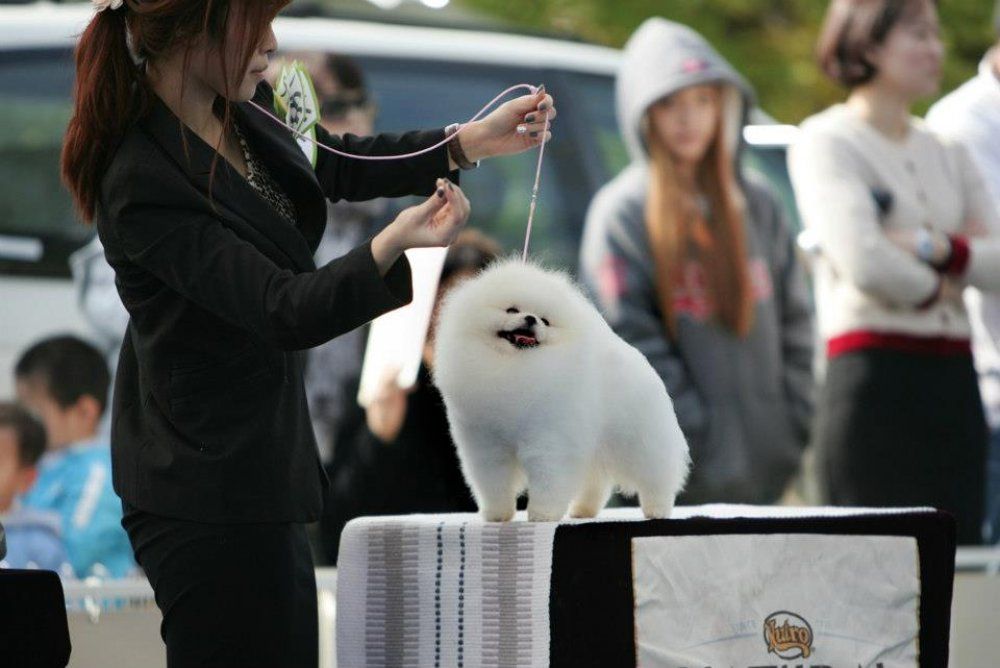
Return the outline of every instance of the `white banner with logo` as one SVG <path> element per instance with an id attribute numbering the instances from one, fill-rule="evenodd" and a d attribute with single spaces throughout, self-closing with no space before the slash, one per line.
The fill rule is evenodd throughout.
<path id="1" fill-rule="evenodd" d="M 910 537 L 778 534 L 772 535 L 661 536 L 632 539 L 635 616 L 638 665 L 644 668 L 763 668 L 793 666 L 824 668 L 918 668 L 919 562 L 916 540 Z"/>

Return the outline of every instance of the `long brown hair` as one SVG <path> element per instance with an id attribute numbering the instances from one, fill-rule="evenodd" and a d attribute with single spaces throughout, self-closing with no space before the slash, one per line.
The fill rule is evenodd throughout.
<path id="1" fill-rule="evenodd" d="M 260 41 L 274 17 L 290 0 L 126 0 L 122 8 L 97 12 L 83 32 L 75 49 L 76 73 L 73 113 L 68 125 L 61 156 L 61 178 L 73 197 L 76 210 L 86 225 L 93 222 L 101 181 L 126 130 L 149 110 L 154 94 L 146 78 L 144 64 L 167 54 L 179 45 L 186 45 L 183 61 L 185 72 L 188 65 L 192 40 L 206 33 L 221 54 L 226 90 L 230 89 L 229 72 L 246 70 Z M 240 9 L 232 15 L 242 18 L 234 34 L 240 46 L 240 67 L 231 69 L 225 61 L 228 22 L 233 6 Z M 221 114 L 224 131 L 219 138 L 226 136 L 230 122 L 230 104 L 222 104 Z M 213 177 L 220 148 L 216 144 L 211 170 Z"/>
<path id="2" fill-rule="evenodd" d="M 821 29 L 817 47 L 817 57 L 822 71 L 831 79 L 848 88 L 853 88 L 869 82 L 877 75 L 877 69 L 867 60 L 867 52 L 874 47 L 883 44 L 891 31 L 897 24 L 917 14 L 923 5 L 917 0 L 833 0 L 828 7 Z M 932 5 L 939 6 L 939 0 L 932 0 Z"/>
<path id="3" fill-rule="evenodd" d="M 716 319 L 740 338 L 747 335 L 753 323 L 753 297 L 747 259 L 745 232 L 743 222 L 743 195 L 736 178 L 733 157 L 726 143 L 724 130 L 725 110 L 721 108 L 714 138 L 697 170 L 697 180 L 708 200 L 708 215 L 682 208 L 682 194 L 673 159 L 667 149 L 650 128 L 648 117 L 645 125 L 646 141 L 650 154 L 650 180 L 646 211 L 646 225 L 654 261 L 657 293 L 664 324 L 670 337 L 676 337 L 677 318 L 674 308 L 674 279 L 689 259 L 697 259 L 704 268 Z"/>

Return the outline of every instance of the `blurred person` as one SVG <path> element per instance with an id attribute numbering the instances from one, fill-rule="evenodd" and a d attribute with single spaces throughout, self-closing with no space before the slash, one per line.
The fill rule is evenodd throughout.
<path id="1" fill-rule="evenodd" d="M 357 155 L 404 154 L 442 143 L 439 149 L 409 160 L 369 161 L 346 159 L 321 149 L 312 166 L 291 134 L 248 103 L 274 109 L 274 92 L 263 76 L 277 43 L 270 23 L 288 0 L 163 0 L 156 2 L 95 0 L 95 12 L 77 43 L 74 105 L 63 147 L 61 173 L 84 223 L 95 223 L 131 323 L 120 354 L 112 419 L 113 476 L 133 550 L 150 581 L 162 614 L 168 666 L 316 666 L 318 642 L 316 584 L 305 524 L 320 518 L 327 480 L 320 465 L 304 389 L 303 352 L 410 301 L 412 287 L 405 249 L 447 245 L 467 221 L 471 207 L 457 184 L 457 169 L 487 157 L 524 152 L 552 138 L 539 111 L 556 114 L 553 99 L 542 91 L 510 100 L 459 134 L 441 129 L 371 137 L 334 136 L 317 126 L 317 142 Z M 362 200 L 415 194 L 427 199 L 402 211 L 384 230 L 339 259 L 317 268 L 313 256 L 326 222 L 325 200 Z"/>
<path id="2" fill-rule="evenodd" d="M 815 234 L 821 251 L 815 274 L 820 326 L 828 362 L 815 428 L 818 465 L 829 502 L 840 506 L 936 506 L 957 516 L 959 543 L 981 543 L 987 433 L 970 347 L 970 323 L 960 294 L 965 284 L 992 291 L 1000 286 L 1000 243 L 996 237 L 997 214 L 989 192 L 967 150 L 957 142 L 939 137 L 910 114 L 912 104 L 937 92 L 944 53 L 935 1 L 927 0 L 835 0 L 829 6 L 817 47 L 823 72 L 849 90 L 848 99 L 806 120 L 789 154 L 789 168 L 804 223 Z"/>
<path id="3" fill-rule="evenodd" d="M 76 577 L 83 578 L 91 575 L 123 577 L 136 568 L 128 538 L 121 525 L 122 513 L 121 503 L 112 486 L 110 448 L 98 432 L 107 397 L 109 374 L 104 358 L 96 348 L 74 336 L 57 336 L 40 341 L 23 352 L 15 366 L 15 386 L 19 403 L 39 418 L 44 425 L 47 438 L 45 452 L 38 464 L 38 478 L 21 500 L 25 508 L 56 512 L 60 520 L 61 535 Z"/>
<path id="4" fill-rule="evenodd" d="M 798 470 L 812 415 L 812 326 L 807 285 L 781 205 L 761 180 L 739 168 L 743 128 L 754 97 L 749 85 L 701 36 L 688 28 L 656 17 L 641 25 L 628 41 L 617 81 L 618 118 L 633 163 L 595 195 L 587 215 L 581 254 L 581 276 L 615 331 L 644 354 L 665 383 L 693 458 L 691 477 L 677 503 L 733 502 L 776 503 Z"/>
<path id="5" fill-rule="evenodd" d="M 934 131 L 964 144 L 983 176 L 995 208 L 1000 208 L 1000 40 L 981 59 L 977 75 L 935 104 L 927 114 L 927 123 Z M 1000 296 L 969 286 L 964 294 L 972 329 L 972 344 L 974 361 L 979 377 L 979 386 L 990 431 L 990 442 L 988 455 L 984 529 L 984 539 L 990 543 L 1000 542 Z M 996 2 L 994 10 L 994 27 L 996 35 L 1000 38 L 1000 2 Z"/>
<path id="6" fill-rule="evenodd" d="M 88 339 L 104 354 L 111 376 L 107 406 L 111 405 L 115 371 L 122 342 L 128 327 L 128 314 L 123 305 L 116 289 L 114 272 L 105 257 L 103 245 L 96 234 L 89 242 L 71 255 L 69 261 L 79 310 L 88 326 Z M 111 410 L 104 412 L 98 432 L 107 442 L 110 438 L 110 426 Z"/>
<path id="7" fill-rule="evenodd" d="M 0 554 L 0 562 L 4 567 L 21 569 L 35 567 L 64 573 L 68 561 L 60 533 L 60 519 L 58 514 L 24 507 L 17 498 L 30 490 L 38 476 L 38 463 L 45 451 L 46 437 L 43 425 L 23 408 L 11 403 L 0 403 L 0 524 L 6 533 L 7 555 Z"/>
<path id="8" fill-rule="evenodd" d="M 475 512 L 476 506 L 462 474 L 441 395 L 433 383 L 435 325 L 441 301 L 451 288 L 483 269 L 502 253 L 499 244 L 477 230 L 467 229 L 462 232 L 448 250 L 443 266 L 417 380 L 414 388 L 402 389 L 397 384 L 395 372 L 387 374 L 366 410 L 359 407 L 356 400 L 359 379 L 355 378 L 345 395 L 344 419 L 337 436 L 338 447 L 329 471 L 331 484 L 327 513 L 321 525 L 321 537 L 325 555 L 330 563 L 336 563 L 341 531 L 348 521 L 359 516 L 422 513 Z"/>
<path id="9" fill-rule="evenodd" d="M 345 404 L 343 390 L 360 371 L 367 328 L 360 327 L 310 350 L 305 375 L 306 391 L 322 463 L 329 465 L 335 446 L 333 441 Z M 373 133 L 376 109 L 362 71 L 355 59 L 339 54 L 290 54 L 288 58 L 302 61 L 311 77 L 320 106 L 320 123 L 326 131 L 335 136 L 348 135 L 367 136 Z M 318 267 L 344 255 L 381 229 L 385 222 L 384 217 L 388 209 L 386 200 L 377 199 L 368 201 L 327 201 L 327 223 L 314 256 Z"/>

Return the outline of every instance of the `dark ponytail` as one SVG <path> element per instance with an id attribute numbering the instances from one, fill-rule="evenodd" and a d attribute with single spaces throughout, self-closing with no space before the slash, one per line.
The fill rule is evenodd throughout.
<path id="1" fill-rule="evenodd" d="M 204 33 L 225 53 L 227 26 L 231 14 L 241 21 L 234 35 L 239 47 L 239 71 L 247 67 L 257 45 L 277 13 L 290 0 L 126 0 L 118 9 L 106 9 L 97 13 L 81 35 L 75 51 L 76 71 L 73 114 L 67 128 L 61 158 L 62 181 L 73 197 L 76 208 L 85 225 L 93 222 L 102 180 L 124 135 L 131 125 L 148 112 L 155 94 L 147 81 L 144 61 L 153 62 Z M 221 117 L 225 131 L 230 121 L 230 105 L 224 104 Z M 212 176 L 218 157 L 218 145 L 212 164 Z M 238 12 L 230 12 L 230 7 L 238 7 Z"/>
<path id="2" fill-rule="evenodd" d="M 61 179 L 72 194 L 76 208 L 84 223 L 90 224 L 93 220 L 101 180 L 127 127 L 149 101 L 143 72 L 133 59 L 127 42 L 127 21 L 129 10 L 127 5 L 115 10 L 107 9 L 95 15 L 81 36 L 75 51 L 76 75 L 74 90 L 74 111 L 67 128 L 61 156 Z"/>

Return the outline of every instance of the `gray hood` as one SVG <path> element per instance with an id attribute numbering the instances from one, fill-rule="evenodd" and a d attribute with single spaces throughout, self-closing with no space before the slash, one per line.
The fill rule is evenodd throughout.
<path id="1" fill-rule="evenodd" d="M 625 46 L 624 55 L 616 81 L 616 98 L 619 127 L 632 160 L 645 162 L 648 158 L 648 151 L 643 138 L 642 122 L 648 108 L 662 98 L 683 88 L 704 83 L 721 83 L 726 85 L 724 104 L 726 138 L 735 160 L 741 140 L 741 129 L 754 102 L 754 93 L 748 82 L 697 33 L 685 26 L 656 16 L 645 21 L 633 34 Z"/>

